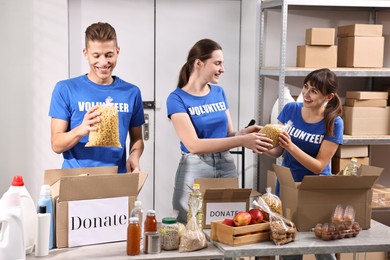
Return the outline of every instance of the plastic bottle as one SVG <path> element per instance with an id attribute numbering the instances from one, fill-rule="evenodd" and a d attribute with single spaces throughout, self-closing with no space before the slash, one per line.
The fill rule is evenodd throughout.
<path id="1" fill-rule="evenodd" d="M 147 216 L 144 223 L 144 232 L 157 232 L 157 221 L 155 215 L 155 211 L 153 210 L 148 210 L 147 212 Z"/>
<path id="2" fill-rule="evenodd" d="M 273 106 L 271 113 L 270 123 L 273 124 L 277 124 L 278 122 L 277 118 L 279 114 L 280 111 L 278 110 L 279 106 L 279 97 L 278 97 Z M 284 87 L 284 91 L 283 108 L 287 103 L 291 102 L 295 102 L 295 100 L 291 95 L 290 91 L 288 87 Z"/>
<path id="3" fill-rule="evenodd" d="M 26 256 L 23 235 L 22 213 L 21 204 L 21 200 L 18 192 L 10 192 L 3 195 L 0 201 L 0 259 L 25 259 Z"/>
<path id="4" fill-rule="evenodd" d="M 34 247 L 36 239 L 37 221 L 37 216 L 36 207 L 34 202 L 30 194 L 24 185 L 23 176 L 14 176 L 12 183 L 10 187 L 5 194 L 11 192 L 18 192 L 21 200 L 22 218 L 23 229 L 25 250 L 25 254 L 30 254 Z"/>
<path id="5" fill-rule="evenodd" d="M 144 212 L 142 206 L 142 202 L 140 201 L 135 201 L 134 206 L 135 206 L 132 210 L 130 214 L 130 217 L 138 217 L 140 227 L 141 231 L 140 246 L 141 252 L 143 249 L 143 243 L 144 231 L 143 218 Z"/>
<path id="6" fill-rule="evenodd" d="M 198 183 L 194 183 L 193 186 L 192 191 L 190 194 L 188 204 L 189 208 L 187 216 L 187 222 L 189 221 L 192 216 L 192 214 L 191 210 L 192 206 L 198 210 L 195 214 L 197 221 L 200 230 L 203 230 L 203 207 L 202 209 L 203 200 L 202 195 L 200 191 L 200 186 Z"/>
<path id="7" fill-rule="evenodd" d="M 343 175 L 350 176 L 356 176 L 358 175 L 358 171 L 357 158 L 351 158 L 351 159 L 350 163 L 347 164 L 343 171 Z"/>
<path id="8" fill-rule="evenodd" d="M 51 221 L 51 216 L 52 214 L 47 212 L 46 206 L 39 206 L 37 226 L 37 237 L 35 247 L 35 255 L 36 257 L 40 257 L 47 256 L 49 253 L 49 246 Z"/>
<path id="9" fill-rule="evenodd" d="M 129 224 L 127 232 L 127 255 L 139 255 L 140 253 L 140 240 L 141 232 L 138 218 L 136 217 L 130 217 Z"/>
<path id="10" fill-rule="evenodd" d="M 46 208 L 46 213 L 50 213 L 50 228 L 49 245 L 48 243 L 49 249 L 55 248 L 54 247 L 54 240 L 55 236 L 54 231 L 54 217 L 53 202 L 51 194 L 51 190 L 49 185 L 42 185 L 41 187 L 39 200 L 38 201 L 38 214 L 39 212 L 40 207 L 45 206 Z"/>

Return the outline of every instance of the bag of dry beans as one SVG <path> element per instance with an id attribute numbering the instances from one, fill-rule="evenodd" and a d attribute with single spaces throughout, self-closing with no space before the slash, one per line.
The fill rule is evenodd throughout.
<path id="1" fill-rule="evenodd" d="M 93 125 L 97 127 L 97 131 L 91 131 L 89 134 L 89 140 L 85 147 L 102 146 L 109 146 L 113 147 L 122 148 L 119 138 L 119 127 L 118 112 L 112 102 L 112 98 L 107 96 L 106 100 L 105 105 L 100 106 L 97 110 L 101 113 L 100 117 L 101 121 Z"/>

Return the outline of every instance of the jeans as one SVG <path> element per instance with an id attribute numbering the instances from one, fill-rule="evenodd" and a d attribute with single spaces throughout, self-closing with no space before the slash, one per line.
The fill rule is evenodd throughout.
<path id="1" fill-rule="evenodd" d="M 207 154 L 198 155 L 189 153 L 183 153 L 176 173 L 174 189 L 172 203 L 173 209 L 178 210 L 179 214 L 177 220 L 182 223 L 187 223 L 188 201 L 192 186 L 196 178 L 233 178 L 237 177 L 237 170 L 235 165 L 233 156 L 228 151 L 219 153 Z"/>
<path id="2" fill-rule="evenodd" d="M 316 260 L 336 260 L 336 258 L 334 254 L 315 254 Z M 290 255 L 286 256 L 282 256 L 282 260 L 302 260 L 303 256 L 301 255 Z"/>

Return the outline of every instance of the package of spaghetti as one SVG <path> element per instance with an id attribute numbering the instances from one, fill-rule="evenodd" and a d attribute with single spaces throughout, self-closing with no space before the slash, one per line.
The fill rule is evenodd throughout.
<path id="1" fill-rule="evenodd" d="M 91 131 L 89 134 L 89 140 L 85 147 L 102 146 L 108 146 L 113 147 L 122 148 L 119 138 L 119 127 L 118 112 L 112 102 L 112 97 L 107 97 L 105 105 L 101 105 L 97 110 L 101 113 L 100 117 L 101 121 L 92 125 L 98 129 L 95 131 Z"/>

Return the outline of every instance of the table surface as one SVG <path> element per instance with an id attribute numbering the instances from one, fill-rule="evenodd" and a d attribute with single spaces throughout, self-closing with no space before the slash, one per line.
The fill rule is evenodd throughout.
<path id="1" fill-rule="evenodd" d="M 324 241 L 316 237 L 313 232 L 298 232 L 294 242 L 283 245 L 276 245 L 271 241 L 251 244 L 233 247 L 214 241 L 214 245 L 222 251 L 226 257 L 263 256 L 300 254 L 335 253 L 364 252 L 390 252 L 390 227 L 373 220 L 371 222 L 371 228 L 368 230 L 362 230 L 357 237 L 328 241 Z M 205 230 L 206 235 L 210 236 L 210 230 Z"/>
<path id="2" fill-rule="evenodd" d="M 199 251 L 180 253 L 177 250 L 173 251 L 163 251 L 158 254 L 143 254 L 136 256 L 126 256 L 126 242 L 109 243 L 71 248 L 67 248 L 50 250 L 50 254 L 42 259 L 116 259 L 169 259 L 173 260 L 178 259 L 220 259 L 226 257 L 232 258 L 236 257 L 253 256 L 268 256 L 298 254 L 332 253 L 365 252 L 390 252 L 390 227 L 372 220 L 370 229 L 361 231 L 357 237 L 340 239 L 331 241 L 324 241 L 315 237 L 314 232 L 298 232 L 295 241 L 288 244 L 277 246 L 271 241 L 251 244 L 233 247 L 219 243 L 214 241 L 208 242 L 208 247 Z M 35 259 L 34 253 L 26 256 L 26 259 Z M 204 231 L 208 237 L 211 234 L 209 229 Z"/>

